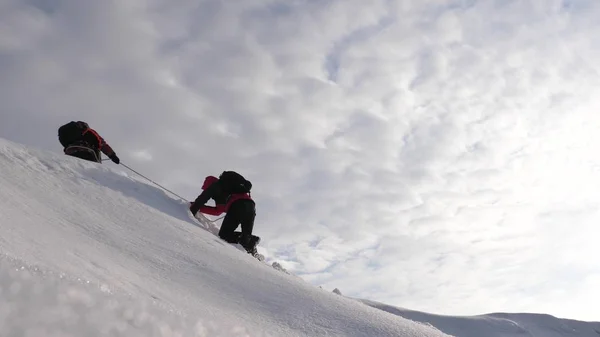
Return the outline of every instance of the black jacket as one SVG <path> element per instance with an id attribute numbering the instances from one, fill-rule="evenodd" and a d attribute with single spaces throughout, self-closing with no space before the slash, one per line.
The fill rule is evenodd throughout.
<path id="1" fill-rule="evenodd" d="M 216 205 L 226 205 L 228 195 L 224 193 L 221 186 L 219 181 L 215 181 L 206 188 L 195 200 L 192 204 L 190 211 L 194 214 L 196 214 L 200 208 L 207 203 L 210 199 L 214 200 Z"/>

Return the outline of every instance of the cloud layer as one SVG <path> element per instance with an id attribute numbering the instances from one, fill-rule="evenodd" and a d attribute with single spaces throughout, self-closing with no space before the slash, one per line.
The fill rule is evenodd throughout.
<path id="1" fill-rule="evenodd" d="M 355 296 L 425 311 L 452 314 L 475 314 L 494 311 L 531 311 L 589 320 L 600 320 L 590 298 L 598 298 L 597 281 L 600 276 L 599 248 L 594 239 L 600 219 L 598 105 L 600 41 L 596 36 L 600 6 L 596 1 L 529 0 L 525 1 L 376 1 L 135 1 L 0 1 L 0 137 L 60 152 L 55 130 L 68 120 L 85 119 L 103 135 L 125 162 L 191 199 L 196 196 L 204 176 L 228 169 L 239 170 L 254 182 L 258 213 L 255 233 L 263 237 L 265 251 L 311 282 Z"/>

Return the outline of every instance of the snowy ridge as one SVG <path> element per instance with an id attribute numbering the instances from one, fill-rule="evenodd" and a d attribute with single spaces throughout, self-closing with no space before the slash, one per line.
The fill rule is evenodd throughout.
<path id="1" fill-rule="evenodd" d="M 142 183 L 115 165 L 99 165 L 58 154 L 39 151 L 0 139 L 0 257 L 0 336 L 40 335 L 78 336 L 99 335 L 111 326 L 110 336 L 396 336 L 404 337 L 447 336 L 436 329 L 359 304 L 354 301 L 315 287 L 294 276 L 283 273 L 225 243 L 190 217 L 183 202 L 174 200 L 155 187 Z"/>
<path id="2" fill-rule="evenodd" d="M 414 321 L 426 323 L 450 335 L 464 337 L 507 337 L 511 336 L 556 337 L 574 336 L 583 337 L 600 337 L 600 322 L 587 322 L 557 318 L 551 315 L 522 313 L 515 314 L 507 313 L 497 313 L 474 316 L 449 316 L 437 315 L 400 308 L 369 300 L 357 300 L 367 305 Z"/>

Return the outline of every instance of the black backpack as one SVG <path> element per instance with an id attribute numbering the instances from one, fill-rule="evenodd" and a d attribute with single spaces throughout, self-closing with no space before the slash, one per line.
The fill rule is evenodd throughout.
<path id="1" fill-rule="evenodd" d="M 58 135 L 59 141 L 65 148 L 69 146 L 75 142 L 81 140 L 84 131 L 88 129 L 89 127 L 87 123 L 80 121 L 74 122 L 76 121 L 72 121 L 62 126 L 58 130 Z"/>
<path id="2" fill-rule="evenodd" d="M 224 171 L 219 177 L 219 181 L 222 189 L 224 193 L 228 194 L 241 193 L 249 193 L 252 187 L 252 183 L 244 178 L 243 176 L 236 172 L 232 171 Z"/>

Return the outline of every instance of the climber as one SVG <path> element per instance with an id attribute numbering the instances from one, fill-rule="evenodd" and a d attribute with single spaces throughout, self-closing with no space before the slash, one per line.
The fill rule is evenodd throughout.
<path id="1" fill-rule="evenodd" d="M 240 243 L 249 254 L 256 255 L 257 253 L 256 247 L 261 238 L 252 234 L 256 213 L 254 200 L 250 197 L 250 192 L 252 184 L 241 175 L 233 171 L 224 171 L 218 178 L 213 176 L 206 176 L 202 187 L 203 191 L 190 205 L 190 211 L 194 216 L 199 212 L 216 216 L 226 212 L 218 234 L 220 238 L 230 243 Z M 216 203 L 214 207 L 204 205 L 211 199 Z M 235 231 L 241 223 L 241 232 Z"/>
<path id="2" fill-rule="evenodd" d="M 90 128 L 86 122 L 80 121 L 72 121 L 58 128 L 58 138 L 64 149 L 63 150 L 65 154 L 71 156 L 90 161 L 101 163 L 102 162 L 100 151 L 110 158 L 114 163 L 119 164 L 120 160 L 114 151 L 94 129 Z"/>

